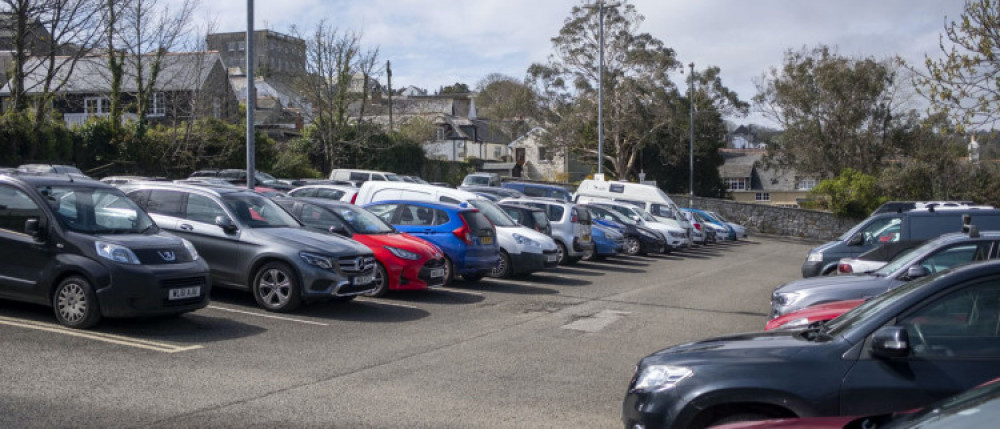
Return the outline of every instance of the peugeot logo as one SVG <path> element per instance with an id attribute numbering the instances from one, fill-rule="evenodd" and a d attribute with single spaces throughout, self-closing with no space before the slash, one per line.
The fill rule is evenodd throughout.
<path id="1" fill-rule="evenodd" d="M 158 255 L 165 261 L 167 262 L 171 262 L 175 260 L 176 259 L 176 255 L 174 251 L 170 251 L 168 250 L 166 251 L 157 251 Z"/>

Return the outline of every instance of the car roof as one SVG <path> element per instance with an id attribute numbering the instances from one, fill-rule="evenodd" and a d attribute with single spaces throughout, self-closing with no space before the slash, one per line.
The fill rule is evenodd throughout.
<path id="1" fill-rule="evenodd" d="M 439 209 L 457 211 L 478 211 L 478 209 L 471 206 L 465 207 L 455 204 L 436 202 L 409 200 L 382 200 L 374 202 L 365 205 L 396 204 L 404 204 L 417 205 Z"/>
<path id="2" fill-rule="evenodd" d="M 522 197 L 517 199 L 523 202 L 543 203 L 547 204 L 566 205 L 574 205 L 577 203 L 556 198 L 548 197 Z"/>
<path id="3" fill-rule="evenodd" d="M 523 205 L 521 201 L 513 200 L 505 201 L 498 202 L 498 205 L 502 207 L 508 207 L 520 209 L 529 211 L 533 211 L 544 212 L 544 210 L 540 208 L 526 205 Z"/>
<path id="4" fill-rule="evenodd" d="M 143 182 L 139 183 L 123 185 L 122 189 L 132 190 L 147 189 L 154 189 L 173 190 L 195 192 L 207 192 L 220 197 L 224 195 L 239 193 L 251 193 L 259 195 L 256 191 L 252 191 L 246 188 L 240 187 L 227 187 L 208 185 L 200 185 L 182 184 L 170 182 Z"/>
<path id="5" fill-rule="evenodd" d="M 357 192 L 359 188 L 352 186 L 347 185 L 325 184 L 306 184 L 292 189 L 292 191 L 300 189 L 312 188 L 319 189 L 330 189 L 346 191 Z"/>
<path id="6" fill-rule="evenodd" d="M 19 181 L 28 185 L 33 186 L 57 185 L 64 186 L 78 186 L 95 187 L 116 189 L 112 186 L 98 180 L 78 175 L 61 173 L 35 173 L 17 172 L 12 174 L 0 175 L 0 180 Z"/>

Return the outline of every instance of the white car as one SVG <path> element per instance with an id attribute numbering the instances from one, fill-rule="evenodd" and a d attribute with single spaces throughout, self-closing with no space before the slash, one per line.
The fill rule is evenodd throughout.
<path id="1" fill-rule="evenodd" d="M 578 202 L 593 205 L 599 205 L 615 211 L 637 221 L 639 225 L 645 227 L 656 230 L 662 234 L 666 240 L 667 246 L 666 252 L 687 246 L 688 240 L 688 234 L 684 229 L 671 225 L 659 222 L 651 215 L 643 209 L 635 205 L 618 201 L 613 201 L 600 198 L 582 196 L 578 198 Z"/>
<path id="2" fill-rule="evenodd" d="M 353 198 L 357 195 L 358 189 L 350 186 L 338 185 L 306 185 L 291 190 L 287 194 L 292 197 L 321 198 L 346 202 L 352 202 Z"/>

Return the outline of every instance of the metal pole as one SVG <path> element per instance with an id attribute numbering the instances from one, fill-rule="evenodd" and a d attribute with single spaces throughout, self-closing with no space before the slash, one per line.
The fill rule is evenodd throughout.
<path id="1" fill-rule="evenodd" d="M 246 58 L 247 92 L 246 123 L 246 160 L 247 188 L 251 190 L 255 189 L 255 132 L 254 121 L 255 99 L 255 88 L 254 81 L 255 77 L 254 66 L 255 53 L 254 52 L 254 14 L 253 12 L 254 0 L 247 0 Z"/>
<path id="2" fill-rule="evenodd" d="M 598 3 L 599 13 L 599 80 L 598 84 L 599 90 L 598 115 L 598 149 L 597 174 L 603 174 L 603 87 L 604 65 L 604 34 L 603 30 L 604 14 L 604 4 L 603 0 Z"/>
<path id="3" fill-rule="evenodd" d="M 693 186 L 693 171 L 694 167 L 693 160 L 694 132 L 694 80 L 695 76 L 693 71 L 694 63 L 693 62 L 689 64 L 691 73 L 690 74 L 690 93 L 689 97 L 690 111 L 690 123 L 689 127 L 690 131 L 689 156 L 689 207 L 693 207 L 693 199 L 694 195 Z"/>

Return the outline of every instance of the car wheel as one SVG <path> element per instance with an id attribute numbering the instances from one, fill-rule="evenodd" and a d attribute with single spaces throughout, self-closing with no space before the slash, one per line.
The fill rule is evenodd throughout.
<path id="1" fill-rule="evenodd" d="M 630 256 L 638 255 L 641 251 L 641 245 L 637 237 L 626 237 L 625 242 L 625 253 Z"/>
<path id="2" fill-rule="evenodd" d="M 462 279 L 466 282 L 472 283 L 480 281 L 487 274 L 479 272 L 481 273 L 469 274 L 463 274 L 461 275 Z"/>
<path id="3" fill-rule="evenodd" d="M 255 299 L 260 306 L 268 311 L 281 312 L 292 311 L 301 304 L 301 294 L 295 272 L 287 264 L 279 262 L 270 262 L 261 267 L 255 275 L 252 290 Z"/>
<path id="4" fill-rule="evenodd" d="M 372 297 L 380 297 L 385 295 L 389 290 L 389 279 L 386 271 L 384 267 L 380 262 L 376 262 L 376 270 L 374 276 L 373 284 L 375 287 L 372 291 L 364 293 L 365 296 Z"/>
<path id="5" fill-rule="evenodd" d="M 591 249 L 585 250 L 582 255 L 581 259 L 585 261 L 592 261 L 596 260 L 596 252 L 592 247 Z"/>
<path id="6" fill-rule="evenodd" d="M 68 327 L 78 329 L 86 329 L 95 326 L 102 318 L 95 293 L 87 280 L 79 276 L 72 276 L 59 283 L 53 295 L 52 304 L 58 323 Z"/>
<path id="7" fill-rule="evenodd" d="M 495 278 L 506 278 L 511 276 L 512 270 L 510 266 L 510 258 L 506 251 L 500 250 L 499 256 L 497 264 L 491 271 L 489 275 Z"/>
<path id="8" fill-rule="evenodd" d="M 563 265 L 567 264 L 568 257 L 568 253 L 565 245 L 558 241 L 556 241 L 557 247 L 557 265 Z"/>
<path id="9" fill-rule="evenodd" d="M 454 267 L 451 260 L 446 255 L 444 258 L 444 267 L 443 267 L 445 271 L 444 276 L 444 281 L 443 286 L 446 286 L 451 283 L 455 280 Z"/>

